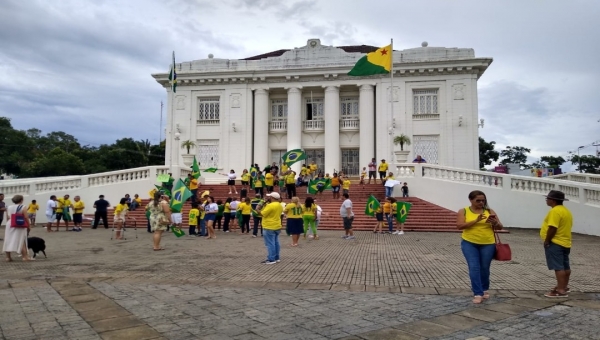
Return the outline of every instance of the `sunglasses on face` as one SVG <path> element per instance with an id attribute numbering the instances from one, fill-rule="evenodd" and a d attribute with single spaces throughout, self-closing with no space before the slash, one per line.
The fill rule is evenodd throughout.
<path id="1" fill-rule="evenodd" d="M 487 201 L 485 200 L 475 200 L 475 202 L 480 203 L 484 203 Z"/>

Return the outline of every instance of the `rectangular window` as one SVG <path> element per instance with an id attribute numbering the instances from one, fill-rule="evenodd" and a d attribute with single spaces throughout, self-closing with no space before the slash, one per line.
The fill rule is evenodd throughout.
<path id="1" fill-rule="evenodd" d="M 282 160 L 283 155 L 288 151 L 284 150 L 272 150 L 271 153 L 271 163 L 274 162 L 279 166 L 281 166 Z"/>
<path id="2" fill-rule="evenodd" d="M 288 110 L 287 99 L 276 99 L 271 101 L 271 121 L 276 121 L 287 120 Z"/>
<path id="3" fill-rule="evenodd" d="M 215 124 L 219 124 L 219 120 L 220 106 L 219 98 L 199 98 L 199 113 L 197 123 L 199 124 L 208 125 Z"/>
<path id="4" fill-rule="evenodd" d="M 427 163 L 434 164 L 438 164 L 439 160 L 439 135 L 414 135 L 413 138 L 412 144 L 414 156 L 420 155 Z"/>
<path id="5" fill-rule="evenodd" d="M 342 97 L 341 100 L 340 111 L 341 109 L 340 115 L 341 119 L 357 119 L 359 115 L 359 99 L 356 97 Z"/>
<path id="6" fill-rule="evenodd" d="M 306 102 L 306 119 L 304 119 L 308 121 L 315 120 L 323 120 L 323 116 L 324 104 L 323 98 L 315 98 L 313 99 L 307 99 Z"/>
<path id="7" fill-rule="evenodd" d="M 413 90 L 413 115 L 435 115 L 439 114 L 438 109 L 438 89 L 430 89 L 428 90 Z"/>
<path id="8" fill-rule="evenodd" d="M 219 140 L 200 140 L 197 142 L 198 148 L 198 154 L 196 155 L 199 166 L 202 169 L 213 167 L 219 168 Z"/>
<path id="9" fill-rule="evenodd" d="M 359 176 L 360 174 L 359 151 L 359 149 L 342 149 L 341 156 L 341 162 L 342 170 L 346 175 L 353 176 Z"/>

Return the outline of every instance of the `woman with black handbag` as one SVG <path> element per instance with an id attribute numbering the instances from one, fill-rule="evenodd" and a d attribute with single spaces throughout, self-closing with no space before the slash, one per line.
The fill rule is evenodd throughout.
<path id="1" fill-rule="evenodd" d="M 502 225 L 499 220 L 495 211 L 489 208 L 486 196 L 482 191 L 477 190 L 471 192 L 468 197 L 471 203 L 471 205 L 459 210 L 457 214 L 457 228 L 462 231 L 461 249 L 468 265 L 471 288 L 474 294 L 473 303 L 479 304 L 485 299 L 489 299 L 490 273 L 491 262 L 494 257 L 496 250 L 494 231 L 502 229 Z"/>

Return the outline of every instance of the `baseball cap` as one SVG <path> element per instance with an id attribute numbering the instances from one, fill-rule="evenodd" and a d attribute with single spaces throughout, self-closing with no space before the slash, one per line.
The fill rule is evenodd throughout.
<path id="1" fill-rule="evenodd" d="M 275 199 L 279 200 L 281 198 L 279 194 L 280 193 L 273 192 L 271 193 L 266 195 L 266 196 L 273 197 Z"/>

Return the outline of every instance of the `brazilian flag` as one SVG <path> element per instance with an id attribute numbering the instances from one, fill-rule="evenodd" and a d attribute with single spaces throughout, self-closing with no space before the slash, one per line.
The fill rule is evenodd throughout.
<path id="1" fill-rule="evenodd" d="M 196 179 L 198 179 L 201 175 L 201 174 L 198 163 L 196 157 L 197 156 L 194 156 L 193 163 L 191 169 L 192 167 L 192 176 Z"/>
<path id="2" fill-rule="evenodd" d="M 410 209 L 412 205 L 412 204 L 405 202 L 396 202 L 397 206 L 396 219 L 399 223 L 405 223 Z"/>
<path id="3" fill-rule="evenodd" d="M 306 160 L 306 154 L 303 150 L 299 149 L 295 149 L 287 152 L 282 156 L 283 163 L 289 166 L 297 162 L 302 160 Z"/>
<path id="4" fill-rule="evenodd" d="M 327 190 L 332 188 L 331 185 L 331 180 L 328 178 L 317 178 L 315 179 L 310 181 L 308 185 L 308 193 L 311 194 L 315 194 L 318 192 L 319 184 L 323 184 L 323 190 Z"/>
<path id="5" fill-rule="evenodd" d="M 259 174 L 258 169 L 256 167 L 252 166 L 250 169 L 249 173 L 252 178 L 256 178 Z"/>
<path id="6" fill-rule="evenodd" d="M 167 196 L 170 198 L 172 197 L 172 194 L 170 190 L 163 186 L 161 186 L 155 185 L 155 186 L 158 191 L 162 192 Z"/>
<path id="7" fill-rule="evenodd" d="M 218 169 L 213 167 L 210 168 L 202 170 L 205 172 L 212 173 L 216 173 Z"/>
<path id="8" fill-rule="evenodd" d="M 173 212 L 181 212 L 183 207 L 184 202 L 186 202 L 192 195 L 191 191 L 186 187 L 183 181 L 179 179 L 172 193 L 172 197 L 170 202 L 170 206 Z"/>
<path id="9" fill-rule="evenodd" d="M 171 229 L 173 233 L 177 238 L 181 237 L 185 235 L 185 232 L 180 228 L 175 226 L 171 226 Z"/>
<path id="10" fill-rule="evenodd" d="M 72 221 L 72 219 L 71 215 L 69 211 L 69 207 L 64 207 L 63 210 L 63 220 L 66 221 Z"/>
<path id="11" fill-rule="evenodd" d="M 374 216 L 377 209 L 378 210 L 380 206 L 380 205 L 379 201 L 372 195 L 368 198 L 365 210 L 365 214 L 369 216 Z"/>

